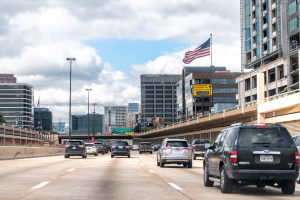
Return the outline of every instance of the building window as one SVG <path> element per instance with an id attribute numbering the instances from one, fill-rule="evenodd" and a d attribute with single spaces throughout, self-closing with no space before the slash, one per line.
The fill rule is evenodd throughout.
<path id="1" fill-rule="evenodd" d="M 152 90 L 147 91 L 146 89 L 145 93 L 148 94 L 154 94 L 154 91 Z"/>
<path id="2" fill-rule="evenodd" d="M 172 103 L 172 100 L 165 100 L 165 103 Z"/>
<path id="3" fill-rule="evenodd" d="M 193 84 L 210 84 L 210 79 L 194 79 L 193 82 Z"/>
<path id="4" fill-rule="evenodd" d="M 238 102 L 235 97 L 214 97 L 214 103 L 219 102 Z"/>
<path id="5" fill-rule="evenodd" d="M 163 98 L 163 95 L 156 95 L 156 98 Z"/>
<path id="6" fill-rule="evenodd" d="M 163 108 L 163 105 L 156 105 L 156 108 Z"/>
<path id="7" fill-rule="evenodd" d="M 270 39 L 267 43 L 267 50 L 270 51 Z"/>
<path id="8" fill-rule="evenodd" d="M 293 2 L 289 4 L 289 16 L 290 16 L 297 12 L 298 10 L 298 0 L 297 0 L 293 1 Z"/>
<path id="9" fill-rule="evenodd" d="M 212 84 L 236 84 L 236 83 L 235 79 L 212 79 Z"/>
<path id="10" fill-rule="evenodd" d="M 165 109 L 165 113 L 172 113 L 172 109 Z"/>
<path id="11" fill-rule="evenodd" d="M 156 109 L 156 113 L 163 113 L 163 109 Z"/>
<path id="12" fill-rule="evenodd" d="M 238 93 L 238 88 L 213 88 L 213 93 Z"/>
<path id="13" fill-rule="evenodd" d="M 166 103 L 165 108 L 172 108 L 172 104 L 167 104 Z"/>
<path id="14" fill-rule="evenodd" d="M 154 100 L 145 100 L 145 103 L 154 103 Z"/>
<path id="15" fill-rule="evenodd" d="M 255 18 L 259 18 L 259 8 L 255 10 Z"/>
<path id="16" fill-rule="evenodd" d="M 145 86 L 145 89 L 154 89 L 154 86 Z"/>
<path id="17" fill-rule="evenodd" d="M 245 25 L 246 28 L 249 27 L 251 22 L 250 21 L 250 16 L 248 16 L 247 18 L 246 16 Z"/>
<path id="18" fill-rule="evenodd" d="M 250 51 L 251 49 L 251 40 L 250 38 L 247 42 L 246 40 L 246 52 Z"/>
<path id="19" fill-rule="evenodd" d="M 172 89 L 172 86 L 165 86 L 165 89 Z"/>
<path id="20" fill-rule="evenodd" d="M 145 95 L 145 98 L 154 98 L 154 95 Z"/>
<path id="21" fill-rule="evenodd" d="M 260 42 L 260 34 L 257 34 L 256 37 L 256 44 L 259 44 Z"/>
<path id="22" fill-rule="evenodd" d="M 245 14 L 247 17 L 250 13 L 250 3 L 248 3 L 245 7 Z"/>
<path id="23" fill-rule="evenodd" d="M 154 109 L 145 109 L 145 113 L 154 113 Z"/>
<path id="24" fill-rule="evenodd" d="M 248 40 L 251 36 L 251 27 L 250 27 L 246 29 L 246 40 Z"/>
<path id="25" fill-rule="evenodd" d="M 266 17 L 267 21 L 266 19 L 267 24 L 269 24 L 269 12 L 267 15 L 267 19 Z"/>
<path id="26" fill-rule="evenodd" d="M 259 57 L 260 55 L 260 47 L 256 48 L 256 57 Z"/>
<path id="27" fill-rule="evenodd" d="M 289 32 L 291 32 L 298 28 L 299 26 L 299 17 L 298 16 L 294 18 L 289 21 Z"/>
<path id="28" fill-rule="evenodd" d="M 257 88 L 257 76 L 252 76 L 252 89 Z"/>
<path id="29" fill-rule="evenodd" d="M 165 95 L 165 98 L 172 98 L 172 95 Z"/>
<path id="30" fill-rule="evenodd" d="M 154 108 L 154 105 L 145 105 L 145 108 Z"/>
<path id="31" fill-rule="evenodd" d="M 156 89 L 163 89 L 163 86 L 156 86 Z"/>
<path id="32" fill-rule="evenodd" d="M 163 100 L 156 100 L 156 103 L 163 103 Z"/>
<path id="33" fill-rule="evenodd" d="M 145 114 L 145 117 L 154 117 L 154 114 Z"/>
<path id="34" fill-rule="evenodd" d="M 156 94 L 163 94 L 163 91 L 161 90 L 156 90 Z"/>
<path id="35" fill-rule="evenodd" d="M 256 6 L 259 5 L 259 0 L 255 0 L 255 4 Z"/>
<path id="36" fill-rule="evenodd" d="M 165 90 L 165 94 L 172 94 L 172 90 Z"/>
<path id="37" fill-rule="evenodd" d="M 260 25 L 258 24 L 260 24 L 258 20 L 255 24 L 255 30 L 258 31 L 260 30 Z"/>

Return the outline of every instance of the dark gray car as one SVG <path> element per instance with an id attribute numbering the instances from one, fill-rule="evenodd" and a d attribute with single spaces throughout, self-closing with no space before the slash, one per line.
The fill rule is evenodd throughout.
<path id="1" fill-rule="evenodd" d="M 299 154 L 300 152 L 300 134 L 293 137 L 293 138 L 298 149 Z M 300 176 L 299 176 L 296 181 L 299 185 L 300 183 Z"/>
<path id="2" fill-rule="evenodd" d="M 82 156 L 82 158 L 86 158 L 87 157 L 87 153 L 86 148 L 83 142 L 84 141 L 78 140 L 71 140 L 73 141 L 68 141 L 65 147 L 65 158 L 70 158 L 70 156 Z"/>
<path id="3" fill-rule="evenodd" d="M 104 147 L 103 148 L 103 143 L 99 142 L 95 142 L 97 143 L 94 143 L 98 151 L 98 153 L 102 153 L 102 156 L 105 152 Z"/>
<path id="4" fill-rule="evenodd" d="M 151 143 L 149 142 L 141 142 L 140 145 L 139 150 L 139 154 L 141 154 L 143 152 L 150 152 L 151 155 L 153 153 Z"/>
<path id="5" fill-rule="evenodd" d="M 114 156 L 128 156 L 129 159 L 130 157 L 130 149 L 129 144 L 125 141 L 115 141 L 112 146 L 111 149 L 111 158 L 114 158 Z"/>

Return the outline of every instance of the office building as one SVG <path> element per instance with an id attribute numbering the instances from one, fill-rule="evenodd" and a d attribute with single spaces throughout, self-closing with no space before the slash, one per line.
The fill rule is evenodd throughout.
<path id="1" fill-rule="evenodd" d="M 105 133 L 111 133 L 114 129 L 115 128 L 126 128 L 127 115 L 128 111 L 128 106 L 104 106 L 105 120 L 105 125 L 104 129 Z"/>
<path id="2" fill-rule="evenodd" d="M 65 122 L 54 122 L 53 124 L 55 127 L 55 131 L 62 135 L 65 134 Z"/>
<path id="3" fill-rule="evenodd" d="M 97 134 L 102 134 L 103 132 L 103 130 L 104 118 L 102 114 L 89 114 L 89 121 L 88 119 L 88 115 L 72 115 L 72 125 L 71 134 L 74 135 L 88 135 L 88 131 L 91 137 L 94 133 Z M 89 122 L 89 131 L 88 128 L 88 120 Z"/>
<path id="4" fill-rule="evenodd" d="M 241 0 L 241 42 L 242 72 L 246 69 L 255 69 L 252 71 L 244 74 L 236 79 L 239 86 L 239 93 L 237 97 L 239 104 L 256 100 L 256 91 L 257 73 L 265 73 L 265 96 L 268 97 L 289 91 L 299 89 L 299 79 L 298 52 L 300 48 L 299 37 L 300 30 L 299 27 L 299 7 L 298 0 Z"/>
<path id="5" fill-rule="evenodd" d="M 31 85 L 24 83 L 0 83 L 0 112 L 4 117 L 8 125 L 20 126 L 24 128 L 33 128 L 34 106 L 34 89 Z M 17 125 L 17 123 L 19 120 L 21 124 Z"/>
<path id="6" fill-rule="evenodd" d="M 177 121 L 183 121 L 194 117 L 199 114 L 208 114 L 213 106 L 217 103 L 228 104 L 237 104 L 236 95 L 238 91 L 238 86 L 234 80 L 241 74 L 238 73 L 227 71 L 225 67 L 183 67 L 182 75 L 182 79 L 177 84 L 177 101 L 178 105 L 177 112 Z M 194 87 L 205 85 L 209 87 L 212 82 L 212 96 L 195 96 L 193 92 Z"/>
<path id="7" fill-rule="evenodd" d="M 136 125 L 138 125 L 139 121 L 138 122 L 139 114 L 138 112 L 135 113 L 128 113 L 127 116 L 127 121 L 126 128 L 135 128 Z"/>
<path id="8" fill-rule="evenodd" d="M 17 78 L 13 76 L 15 75 L 13 74 L 0 74 L 0 83 L 17 83 Z"/>
<path id="9" fill-rule="evenodd" d="M 34 108 L 34 128 L 43 132 L 55 131 L 53 130 L 52 129 L 52 112 L 47 108 Z"/>
<path id="10" fill-rule="evenodd" d="M 141 88 L 141 115 L 140 119 L 141 123 L 146 122 L 152 122 L 156 118 L 162 118 L 166 122 L 176 122 L 177 113 L 177 109 L 176 104 L 177 104 L 176 93 L 176 86 L 177 82 L 181 80 L 181 74 L 146 74 L 140 76 Z"/>
<path id="11" fill-rule="evenodd" d="M 140 112 L 140 108 L 139 103 L 129 103 L 128 106 L 128 113 L 139 113 Z"/>

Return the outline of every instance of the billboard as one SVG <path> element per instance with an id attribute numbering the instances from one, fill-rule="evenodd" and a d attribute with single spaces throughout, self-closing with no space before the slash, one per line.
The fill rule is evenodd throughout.
<path id="1" fill-rule="evenodd" d="M 211 84 L 194 84 L 193 87 L 193 95 L 196 96 L 211 96 L 212 94 L 212 89 Z"/>
<path id="2" fill-rule="evenodd" d="M 132 134 L 132 128 L 114 128 L 114 133 L 112 134 Z"/>

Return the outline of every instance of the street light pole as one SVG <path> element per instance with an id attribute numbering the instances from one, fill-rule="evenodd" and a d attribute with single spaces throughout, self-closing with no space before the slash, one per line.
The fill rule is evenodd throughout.
<path id="1" fill-rule="evenodd" d="M 86 89 L 87 92 L 88 90 L 88 142 L 90 140 L 89 135 L 89 91 L 93 90 L 91 89 Z"/>
<path id="2" fill-rule="evenodd" d="M 73 58 L 67 58 L 66 60 L 70 61 L 70 87 L 69 102 L 69 141 L 71 138 L 71 77 L 72 65 L 72 61 L 74 61 L 77 59 Z"/>
<path id="3" fill-rule="evenodd" d="M 97 103 L 93 103 L 92 105 L 94 105 L 94 117 L 93 130 L 93 137 L 95 141 L 95 112 L 96 114 L 95 109 L 95 105 L 97 105 Z"/>

